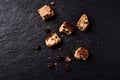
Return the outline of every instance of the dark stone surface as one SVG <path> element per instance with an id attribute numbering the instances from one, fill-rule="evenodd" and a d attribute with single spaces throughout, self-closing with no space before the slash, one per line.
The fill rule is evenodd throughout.
<path id="1" fill-rule="evenodd" d="M 46 22 L 42 20 L 37 11 L 42 5 L 46 4 L 50 5 L 51 0 L 0 0 L 0 80 L 120 80 L 120 24 L 120 18 L 119 1 L 117 0 L 116 1 L 110 0 L 55 0 L 55 5 L 51 7 L 55 10 L 55 11 L 57 15 L 56 17 Z M 72 72 L 64 72 L 63 67 L 64 69 L 65 62 L 58 63 L 58 67 L 54 69 L 50 70 L 47 67 L 47 63 L 50 62 L 58 62 L 52 57 L 54 57 L 58 55 L 69 55 L 71 56 L 75 49 L 80 46 L 81 46 L 85 47 L 89 49 L 91 55 L 87 61 L 80 61 L 74 60 L 69 64 L 72 68 Z M 44 30 L 47 26 L 50 30 L 51 28 L 51 33 L 54 32 L 58 32 L 58 29 L 61 23 L 65 20 L 69 22 L 74 25 L 75 29 L 75 33 L 69 36 L 63 35 L 64 36 L 62 38 L 63 42 L 59 45 L 51 49 L 50 49 L 45 45 L 44 41 L 45 37 L 49 35 L 50 34 L 45 33 Z M 87 13 L 89 17 L 91 23 L 89 28 L 86 32 L 82 32 L 76 28 L 76 23 L 79 18 L 83 13 Z M 39 45 L 41 46 L 41 50 L 35 50 L 34 47 L 35 45 Z M 52 59 L 48 59 L 49 55 Z M 60 37 L 62 34 L 59 33 Z M 61 50 L 59 49 L 57 48 L 61 48 Z"/>

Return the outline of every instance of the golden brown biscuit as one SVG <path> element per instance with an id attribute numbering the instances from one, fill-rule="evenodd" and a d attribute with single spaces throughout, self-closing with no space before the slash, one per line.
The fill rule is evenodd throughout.
<path id="1" fill-rule="evenodd" d="M 53 33 L 45 39 L 45 42 L 48 47 L 51 47 L 61 42 L 61 38 L 56 34 L 58 33 Z"/>
<path id="2" fill-rule="evenodd" d="M 86 60 L 88 58 L 89 54 L 88 50 L 82 47 L 79 48 L 75 51 L 74 58 L 78 59 L 81 60 L 79 59 Z"/>
<path id="3" fill-rule="evenodd" d="M 89 25 L 89 23 L 88 18 L 86 14 L 83 14 L 78 21 L 77 24 L 78 29 L 82 30 L 80 31 L 85 31 Z"/>
<path id="4" fill-rule="evenodd" d="M 68 35 L 70 35 L 73 31 L 74 29 L 71 24 L 65 21 L 66 22 L 63 22 L 59 29 L 59 32 L 66 33 Z"/>
<path id="5" fill-rule="evenodd" d="M 54 11 L 49 7 L 51 6 L 45 5 L 38 10 L 38 11 L 43 20 L 46 20 L 54 16 L 55 16 L 55 15 Z"/>

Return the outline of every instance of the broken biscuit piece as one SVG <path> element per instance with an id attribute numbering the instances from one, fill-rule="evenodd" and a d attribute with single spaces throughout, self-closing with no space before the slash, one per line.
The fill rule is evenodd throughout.
<path id="1" fill-rule="evenodd" d="M 73 31 L 74 29 L 71 24 L 65 21 L 66 22 L 63 22 L 59 29 L 59 32 L 66 33 L 68 35 L 70 35 Z"/>
<path id="2" fill-rule="evenodd" d="M 38 10 L 38 11 L 43 20 L 45 20 L 49 19 L 54 16 L 55 16 L 55 15 L 54 11 L 49 7 L 51 6 L 45 5 Z"/>
<path id="3" fill-rule="evenodd" d="M 81 60 L 79 59 L 86 60 L 88 58 L 89 54 L 88 50 L 82 47 L 79 48 L 75 51 L 74 58 L 78 59 Z"/>
<path id="4" fill-rule="evenodd" d="M 83 14 L 78 21 L 77 24 L 78 29 L 82 30 L 80 31 L 85 31 L 89 25 L 89 23 L 88 18 L 86 14 Z"/>
<path id="5" fill-rule="evenodd" d="M 68 56 L 67 55 L 65 61 L 67 62 L 71 62 L 71 58 Z"/>
<path id="6" fill-rule="evenodd" d="M 61 38 L 56 34 L 58 33 L 53 33 L 45 39 L 45 42 L 48 47 L 51 47 L 61 42 Z"/>

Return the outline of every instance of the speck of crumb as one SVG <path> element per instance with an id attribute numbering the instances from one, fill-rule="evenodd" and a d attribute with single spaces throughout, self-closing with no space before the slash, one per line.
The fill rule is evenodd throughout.
<path id="1" fill-rule="evenodd" d="M 59 65 L 57 64 L 59 63 L 54 63 L 55 66 Z"/>
<path id="2" fill-rule="evenodd" d="M 58 50 L 61 50 L 61 48 L 58 48 Z"/>
<path id="3" fill-rule="evenodd" d="M 71 58 L 68 56 L 67 55 L 65 61 L 67 62 L 71 62 Z"/>
<path id="4" fill-rule="evenodd" d="M 51 57 L 48 57 L 48 59 L 51 59 Z"/>
<path id="5" fill-rule="evenodd" d="M 54 5 L 56 3 L 53 1 L 49 4 Z"/>

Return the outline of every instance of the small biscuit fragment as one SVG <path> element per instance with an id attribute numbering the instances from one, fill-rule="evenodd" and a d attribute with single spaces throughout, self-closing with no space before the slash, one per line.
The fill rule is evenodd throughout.
<path id="1" fill-rule="evenodd" d="M 71 24 L 65 21 L 66 22 L 63 22 L 59 29 L 59 32 L 66 33 L 68 35 L 70 35 L 73 31 L 74 29 Z"/>
<path id="2" fill-rule="evenodd" d="M 88 50 L 82 47 L 79 48 L 75 51 L 74 58 L 81 60 L 79 59 L 86 60 L 87 57 L 88 59 L 89 54 Z"/>
<path id="3" fill-rule="evenodd" d="M 67 56 L 66 57 L 65 61 L 67 62 L 71 62 L 71 58 Z"/>
<path id="4" fill-rule="evenodd" d="M 89 25 L 89 23 L 88 18 L 86 14 L 83 14 L 78 21 L 77 24 L 78 29 L 82 30 L 80 31 L 85 31 Z"/>
<path id="5" fill-rule="evenodd" d="M 54 16 L 55 16 L 55 15 L 54 11 L 49 7 L 51 6 L 45 5 L 38 10 L 38 11 L 43 20 L 46 20 Z"/>
<path id="6" fill-rule="evenodd" d="M 56 3 L 53 1 L 49 4 L 54 5 Z"/>
<path id="7" fill-rule="evenodd" d="M 48 47 L 51 47 L 61 42 L 61 38 L 56 34 L 58 33 L 53 33 L 45 39 L 45 42 Z"/>

